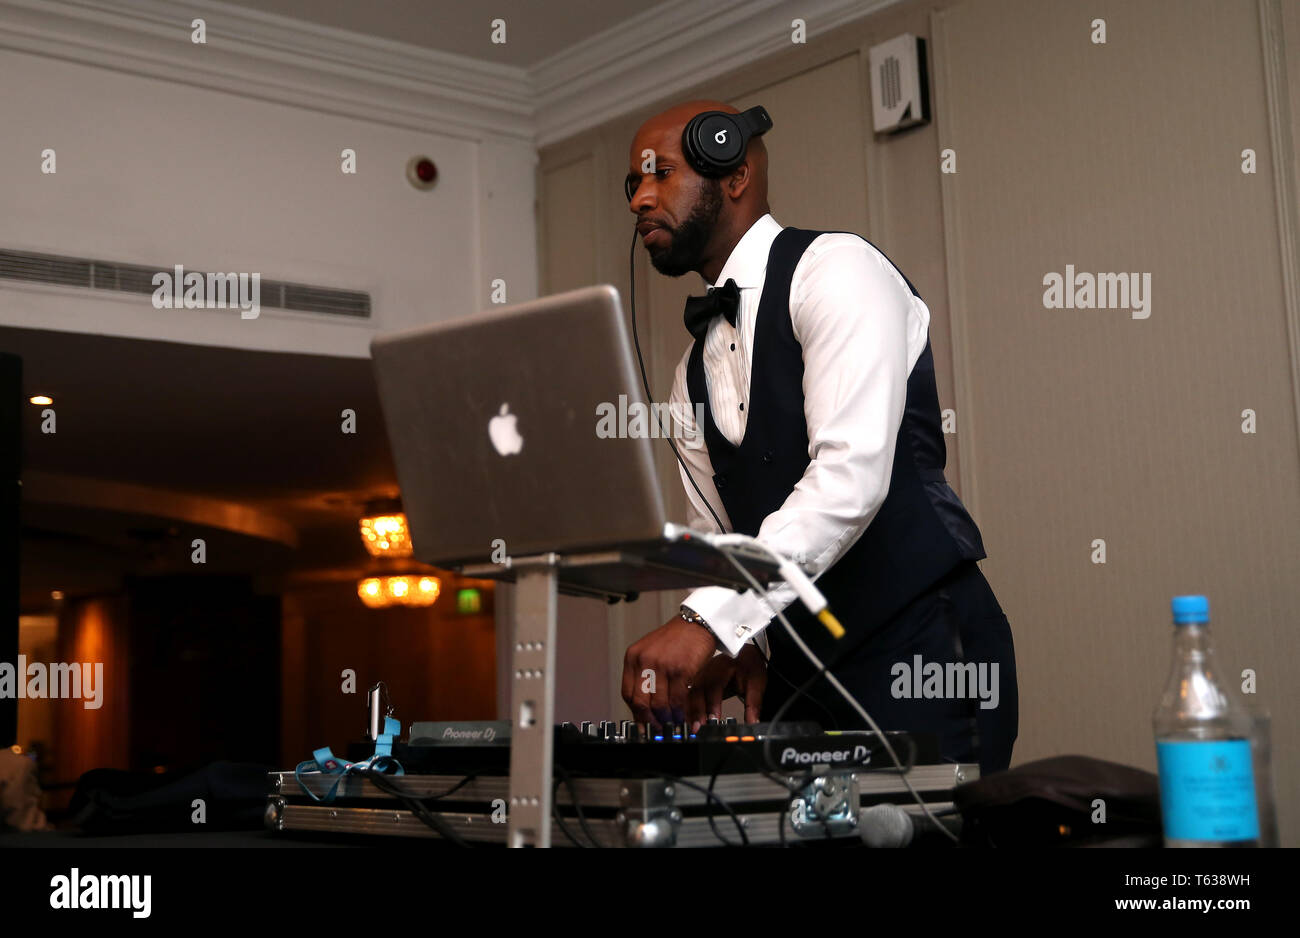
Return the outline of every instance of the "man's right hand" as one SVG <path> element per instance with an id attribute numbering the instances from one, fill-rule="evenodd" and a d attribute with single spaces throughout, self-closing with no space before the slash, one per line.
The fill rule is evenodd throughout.
<path id="1" fill-rule="evenodd" d="M 691 690 L 687 717 L 693 732 L 709 718 L 721 719 L 722 700 L 733 695 L 741 697 L 745 704 L 744 723 L 759 723 L 761 705 L 767 682 L 766 661 L 757 647 L 750 643 L 744 645 L 736 658 L 723 654 L 716 655 L 704 666 Z"/>

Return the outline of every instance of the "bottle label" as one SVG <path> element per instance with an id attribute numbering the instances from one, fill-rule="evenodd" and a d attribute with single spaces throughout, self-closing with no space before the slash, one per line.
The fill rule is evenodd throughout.
<path id="1" fill-rule="evenodd" d="M 1164 832 L 1167 839 L 1199 841 L 1245 841 L 1258 839 L 1259 831 L 1250 742 L 1246 740 L 1217 741 L 1157 741 L 1157 748 Z"/>

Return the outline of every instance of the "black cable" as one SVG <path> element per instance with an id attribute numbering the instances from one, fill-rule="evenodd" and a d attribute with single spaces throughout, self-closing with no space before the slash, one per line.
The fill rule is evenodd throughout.
<path id="1" fill-rule="evenodd" d="M 391 795 L 415 817 L 446 840 L 460 847 L 467 848 L 472 846 L 457 834 L 446 822 L 429 810 L 417 800 L 408 797 L 396 791 L 377 786 Z"/>
<path id="2" fill-rule="evenodd" d="M 591 846 L 583 843 L 577 839 L 569 829 L 559 810 L 557 795 L 559 787 L 563 780 L 560 776 L 554 779 L 552 791 L 552 819 L 557 827 L 575 847 L 584 848 Z"/>
<path id="3" fill-rule="evenodd" d="M 825 664 L 806 681 L 796 689 L 778 709 L 770 722 L 771 726 L 777 724 L 792 704 L 801 696 L 807 696 L 809 700 L 814 700 L 807 693 L 808 688 L 823 677 L 838 663 L 841 655 L 837 654 L 829 663 Z M 901 768 L 893 765 L 871 766 L 874 771 L 888 771 L 903 775 L 914 767 L 917 750 L 916 741 L 909 735 L 904 735 L 903 739 L 908 745 L 908 758 L 902 761 Z M 772 734 L 764 738 L 763 752 L 765 765 L 769 771 L 780 774 L 783 769 L 773 761 L 771 752 Z M 804 784 L 816 777 L 816 773 L 809 771 L 804 776 Z"/>
<path id="4" fill-rule="evenodd" d="M 821 700 L 808 693 L 803 694 L 809 702 L 818 707 L 829 718 L 829 723 L 826 728 L 833 729 L 839 729 L 838 719 L 834 714 Z M 778 677 L 782 681 L 793 691 L 798 693 L 798 687 L 786 676 L 772 665 L 771 658 L 767 658 L 767 670 Z"/>
<path id="5" fill-rule="evenodd" d="M 458 782 L 450 788 L 443 792 L 430 796 L 426 796 L 420 800 L 429 801 L 439 800 L 449 796 L 462 788 L 470 782 L 477 778 L 480 773 L 476 771 L 467 774 Z"/>
<path id="6" fill-rule="evenodd" d="M 409 795 L 390 783 L 380 767 L 369 766 L 360 774 L 371 782 L 379 790 L 395 798 L 414 816 L 445 839 L 460 847 L 468 848 L 472 845 L 457 834 L 445 821 L 429 810 L 423 801 L 435 801 L 448 796 L 468 784 L 478 773 L 468 775 L 447 791 L 421 799 Z"/>
<path id="7" fill-rule="evenodd" d="M 789 814 L 788 809 L 783 811 L 779 814 L 778 821 L 779 844 L 783 849 L 787 849 L 792 845 L 786 841 L 785 832 L 786 820 Z M 794 845 L 802 848 L 807 846 L 799 841 L 793 841 Z"/>
<path id="8" fill-rule="evenodd" d="M 800 696 L 807 696 L 811 701 L 811 697 L 806 692 L 829 671 L 833 664 L 838 664 L 840 656 L 838 653 L 830 662 L 825 664 L 791 693 L 778 709 L 769 722 L 769 734 L 764 738 L 763 749 L 763 761 L 770 771 L 781 775 L 783 770 L 772 758 L 771 747 L 773 737 L 771 729 L 777 725 L 788 710 Z M 800 791 L 816 774 L 808 770 L 804 777 L 803 783 L 798 787 Z M 792 792 L 797 789 L 791 788 Z"/>
<path id="9" fill-rule="evenodd" d="M 735 845 L 725 838 L 717 828 L 714 816 L 711 800 L 714 796 L 714 790 L 717 779 L 731 756 L 733 749 L 727 748 L 724 755 L 715 766 L 707 787 L 706 797 L 708 798 L 708 820 L 713 834 L 726 846 L 731 847 Z M 742 842 L 742 846 L 747 844 L 747 840 Z M 742 838 L 744 834 L 742 829 Z"/>
<path id="10" fill-rule="evenodd" d="M 728 747 L 726 751 L 727 755 L 719 762 L 710 778 L 708 790 L 711 793 L 722 770 L 733 753 L 739 752 L 745 756 L 759 773 L 775 784 L 787 790 L 788 794 L 798 794 L 798 790 L 794 788 L 780 775 L 769 771 L 759 764 L 748 751 L 742 747 Z M 781 847 L 786 848 L 790 846 L 785 840 L 784 823 L 789 810 L 788 802 L 778 818 L 778 833 Z M 714 834 L 728 846 L 734 846 L 721 835 L 713 821 L 712 812 L 708 818 Z M 803 843 L 795 842 L 797 846 L 803 847 Z"/>
<path id="11" fill-rule="evenodd" d="M 727 752 L 738 752 L 746 757 L 758 773 L 780 787 L 786 789 L 789 795 L 796 796 L 802 792 L 799 785 L 790 783 L 780 773 L 771 771 L 754 758 L 753 754 L 743 747 L 731 748 Z M 785 820 L 789 813 L 789 806 L 787 802 L 779 817 L 778 832 L 781 848 L 787 848 L 791 846 L 785 839 Z M 807 846 L 799 841 L 795 841 L 792 845 L 802 847 Z"/>
<path id="12" fill-rule="evenodd" d="M 809 769 L 793 782 L 786 780 L 781 768 L 772 758 L 771 745 L 774 736 L 770 731 L 763 744 L 763 760 L 768 770 L 777 776 L 776 780 L 785 786 L 792 796 L 799 796 L 803 790 L 819 774 Z M 843 649 L 830 662 L 825 664 L 791 694 L 778 709 L 769 724 L 770 730 L 778 725 L 786 712 L 800 696 L 805 696 L 810 700 L 816 700 L 806 692 L 835 666 L 847 649 Z M 903 772 L 910 771 L 914 763 L 916 752 L 915 742 L 908 736 L 906 740 L 909 745 L 909 756 L 904 765 Z M 781 843 L 785 847 L 784 829 L 785 818 L 789 813 L 788 803 L 778 820 Z M 823 819 L 823 828 L 828 840 L 831 836 L 827 821 Z M 895 767 L 885 767 L 891 770 Z"/>
<path id="13" fill-rule="evenodd" d="M 420 800 L 403 792 L 390 784 L 380 773 L 368 769 L 366 774 L 377 788 L 398 800 L 410 813 L 445 839 L 461 847 L 469 848 L 471 845 L 457 834 L 446 822 L 428 809 Z M 449 793 L 443 793 L 428 800 L 435 800 Z"/>
<path id="14" fill-rule="evenodd" d="M 734 823 L 741 838 L 741 846 L 749 846 L 749 838 L 739 817 L 726 800 L 705 787 L 681 777 L 659 773 L 656 777 L 689 787 L 705 795 L 709 802 L 715 802 L 726 811 Z M 732 842 L 728 841 L 719 834 L 715 827 L 715 832 L 726 846 L 735 846 Z"/>
<path id="15" fill-rule="evenodd" d="M 584 813 L 571 775 L 567 771 L 560 769 L 564 773 L 565 783 L 576 814 L 578 818 L 580 828 L 594 846 L 599 847 L 600 843 L 590 828 L 586 817 Z"/>
<path id="16" fill-rule="evenodd" d="M 779 776 L 776 780 L 785 785 L 793 796 L 799 796 L 802 791 L 819 774 L 812 770 L 807 770 L 796 782 L 790 782 L 780 775 L 780 767 L 773 762 L 770 746 L 774 736 L 770 734 L 764 739 L 763 757 L 768 769 Z M 838 664 L 839 655 L 829 664 L 825 664 L 802 685 L 779 707 L 770 724 L 775 726 L 787 710 L 800 695 L 807 695 L 809 700 L 814 700 L 806 691 L 831 670 L 831 664 Z M 907 744 L 908 752 L 900 767 L 889 765 L 878 767 L 865 764 L 860 768 L 906 774 L 914 767 L 917 750 L 916 744 L 909 734 L 902 737 Z M 781 846 L 786 846 L 784 835 L 785 818 L 790 813 L 788 804 L 778 819 Z M 832 836 L 827 819 L 823 818 L 822 825 L 826 838 L 830 840 Z"/>
<path id="17" fill-rule="evenodd" d="M 556 796 L 561 780 L 566 786 L 582 832 L 591 842 L 590 846 L 598 848 L 602 846 L 590 828 L 577 795 L 572 776 L 567 770 L 557 764 L 554 769 L 560 776 L 553 788 L 552 797 L 552 815 L 568 839 L 577 846 L 584 847 L 569 831 L 565 822 L 558 812 L 558 800 Z"/>
<path id="18" fill-rule="evenodd" d="M 636 352 L 643 386 L 646 396 L 646 405 L 656 414 L 662 436 L 668 443 L 690 483 L 713 519 L 720 533 L 727 533 L 716 512 L 703 494 L 673 441 L 672 436 L 663 428 L 662 413 L 653 406 L 653 397 L 651 393 L 639 340 L 636 323 L 635 298 L 635 269 L 634 264 L 637 233 L 634 229 L 629 258 L 629 301 L 634 345 Z M 698 426 L 697 431 L 703 434 L 703 428 Z"/>

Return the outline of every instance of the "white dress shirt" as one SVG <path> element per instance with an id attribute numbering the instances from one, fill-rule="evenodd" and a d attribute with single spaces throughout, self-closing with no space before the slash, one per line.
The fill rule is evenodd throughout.
<path id="1" fill-rule="evenodd" d="M 843 556 L 866 530 L 888 494 L 896 440 L 903 416 L 908 376 L 926 346 L 930 312 L 882 253 L 854 234 L 826 233 L 814 240 L 796 266 L 790 288 L 789 315 L 804 361 L 803 390 L 810 464 L 784 503 L 763 520 L 757 537 L 784 555 L 796 559 L 815 579 Z M 725 438 L 739 447 L 745 434 L 756 319 L 772 242 L 783 227 L 769 214 L 756 221 L 737 244 L 717 278 L 720 285 L 732 278 L 741 291 L 735 328 L 721 315 L 709 325 L 704 341 L 703 364 L 714 423 Z M 797 596 L 782 583 L 760 595 L 753 590 L 742 594 L 726 587 L 703 587 L 692 592 L 683 603 L 699 614 L 733 657 Z M 707 446 L 678 448 L 701 491 L 730 532 L 731 524 L 715 486 Z M 674 414 L 685 414 L 686 433 L 696 433 L 686 380 L 689 346 L 676 370 L 671 399 Z M 716 526 L 683 472 L 692 528 L 716 531 Z"/>

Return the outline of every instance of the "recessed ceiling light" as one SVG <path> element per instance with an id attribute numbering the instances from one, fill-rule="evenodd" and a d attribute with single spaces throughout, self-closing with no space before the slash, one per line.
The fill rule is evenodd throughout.
<path id="1" fill-rule="evenodd" d="M 38 395 L 30 398 L 30 404 L 43 406 L 52 404 L 53 402 L 51 397 L 43 395 Z"/>

